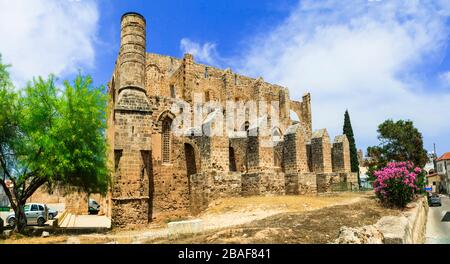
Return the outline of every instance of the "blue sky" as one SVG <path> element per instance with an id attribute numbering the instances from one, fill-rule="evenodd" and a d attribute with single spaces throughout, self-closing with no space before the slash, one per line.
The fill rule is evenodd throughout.
<path id="1" fill-rule="evenodd" d="M 224 68 L 231 67 L 234 71 L 256 77 L 261 76 L 267 81 L 289 87 L 292 98 L 299 99 L 305 91 L 312 93 L 313 129 L 327 128 L 331 137 L 342 133 L 343 112 L 349 109 L 358 147 L 365 150 L 367 146 L 377 144 L 377 125 L 387 119 L 411 119 L 423 134 L 426 148 L 431 151 L 435 142 L 438 154 L 450 150 L 450 52 L 448 48 L 450 4 L 447 0 L 426 1 L 414 0 L 359 0 L 339 1 L 317 0 L 240 1 L 236 0 L 218 1 L 158 1 L 56 0 L 14 1 L 0 0 L 0 50 L 4 61 L 13 65 L 11 72 L 16 86 L 21 87 L 33 76 L 54 73 L 62 79 L 71 78 L 80 70 L 93 76 L 96 85 L 105 84 L 110 78 L 119 49 L 120 18 L 123 13 L 133 11 L 143 14 L 147 20 L 147 51 L 179 57 L 185 52 L 193 53 L 196 61 Z"/>
<path id="2" fill-rule="evenodd" d="M 298 3 L 294 0 L 269 1 L 265 0 L 259 1 L 255 0 L 247 1 L 232 0 L 222 1 L 210 1 L 206 0 L 190 1 L 177 0 L 173 1 L 143 1 L 134 0 L 130 1 L 100 1 L 99 10 L 101 14 L 99 22 L 99 38 L 103 43 L 99 45 L 105 48 L 97 51 L 102 52 L 99 57 L 101 65 L 95 73 L 100 82 L 107 81 L 111 75 L 105 68 L 112 70 L 119 48 L 120 34 L 120 19 L 123 13 L 133 11 L 140 13 L 146 17 L 148 34 L 147 47 L 148 52 L 163 54 L 182 58 L 184 52 L 180 48 L 180 39 L 187 38 L 199 43 L 211 42 L 217 44 L 217 49 L 223 57 L 229 57 L 234 56 L 240 53 L 240 48 L 247 35 L 254 35 L 281 22 L 289 13 L 290 9 Z"/>

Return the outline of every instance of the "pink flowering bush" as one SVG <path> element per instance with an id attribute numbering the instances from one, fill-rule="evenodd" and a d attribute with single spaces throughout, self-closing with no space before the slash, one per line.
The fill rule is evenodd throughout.
<path id="1" fill-rule="evenodd" d="M 384 168 L 374 172 L 376 178 L 374 182 L 374 189 L 377 196 L 384 204 L 397 207 L 404 208 L 409 202 L 413 201 L 417 194 L 422 192 L 424 185 L 424 173 L 421 168 L 417 167 L 416 168 L 412 162 L 391 162 Z"/>

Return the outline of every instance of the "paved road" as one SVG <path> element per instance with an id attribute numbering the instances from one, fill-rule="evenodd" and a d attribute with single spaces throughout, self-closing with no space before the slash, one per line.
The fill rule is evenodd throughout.
<path id="1" fill-rule="evenodd" d="M 443 222 L 441 221 L 446 213 L 450 211 L 450 199 L 447 195 L 446 197 L 442 196 L 441 198 L 442 202 L 442 207 L 431 207 L 428 213 L 428 217 L 426 233 L 426 244 L 450 244 L 450 222 Z"/>

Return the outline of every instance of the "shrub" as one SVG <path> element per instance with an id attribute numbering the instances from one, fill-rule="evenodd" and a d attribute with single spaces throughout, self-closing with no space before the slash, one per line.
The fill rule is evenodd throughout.
<path id="1" fill-rule="evenodd" d="M 386 167 L 374 172 L 376 178 L 374 182 L 374 189 L 377 196 L 383 203 L 389 206 L 393 206 L 403 208 L 410 202 L 414 200 L 417 194 L 423 192 L 424 184 L 424 173 L 421 168 L 417 167 L 416 168 L 412 162 L 390 162 Z"/>

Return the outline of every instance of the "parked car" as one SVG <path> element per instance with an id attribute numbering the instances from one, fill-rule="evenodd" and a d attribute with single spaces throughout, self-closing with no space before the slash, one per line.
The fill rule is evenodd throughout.
<path id="1" fill-rule="evenodd" d="M 40 226 L 46 225 L 45 224 L 49 218 L 49 211 L 48 207 L 44 204 L 32 203 L 28 203 L 30 204 L 25 204 L 24 209 L 24 210 L 26 217 L 26 221 L 27 225 L 32 225 L 36 224 Z M 14 227 L 16 223 L 16 219 L 14 211 L 7 216 L 6 221 L 11 227 Z M 52 217 L 56 216 L 55 211 L 52 210 Z"/>
<path id="2" fill-rule="evenodd" d="M 88 213 L 91 214 L 98 214 L 98 213 L 100 210 L 100 206 L 95 200 L 91 199 L 89 199 L 88 208 Z"/>
<path id="3" fill-rule="evenodd" d="M 428 200 L 430 206 L 434 206 L 435 205 L 440 206 L 442 205 L 441 201 L 441 197 L 437 194 L 434 194 L 430 196 Z"/>
<path id="4" fill-rule="evenodd" d="M 53 220 L 58 214 L 58 211 L 48 208 L 48 218 L 49 220 Z"/>

